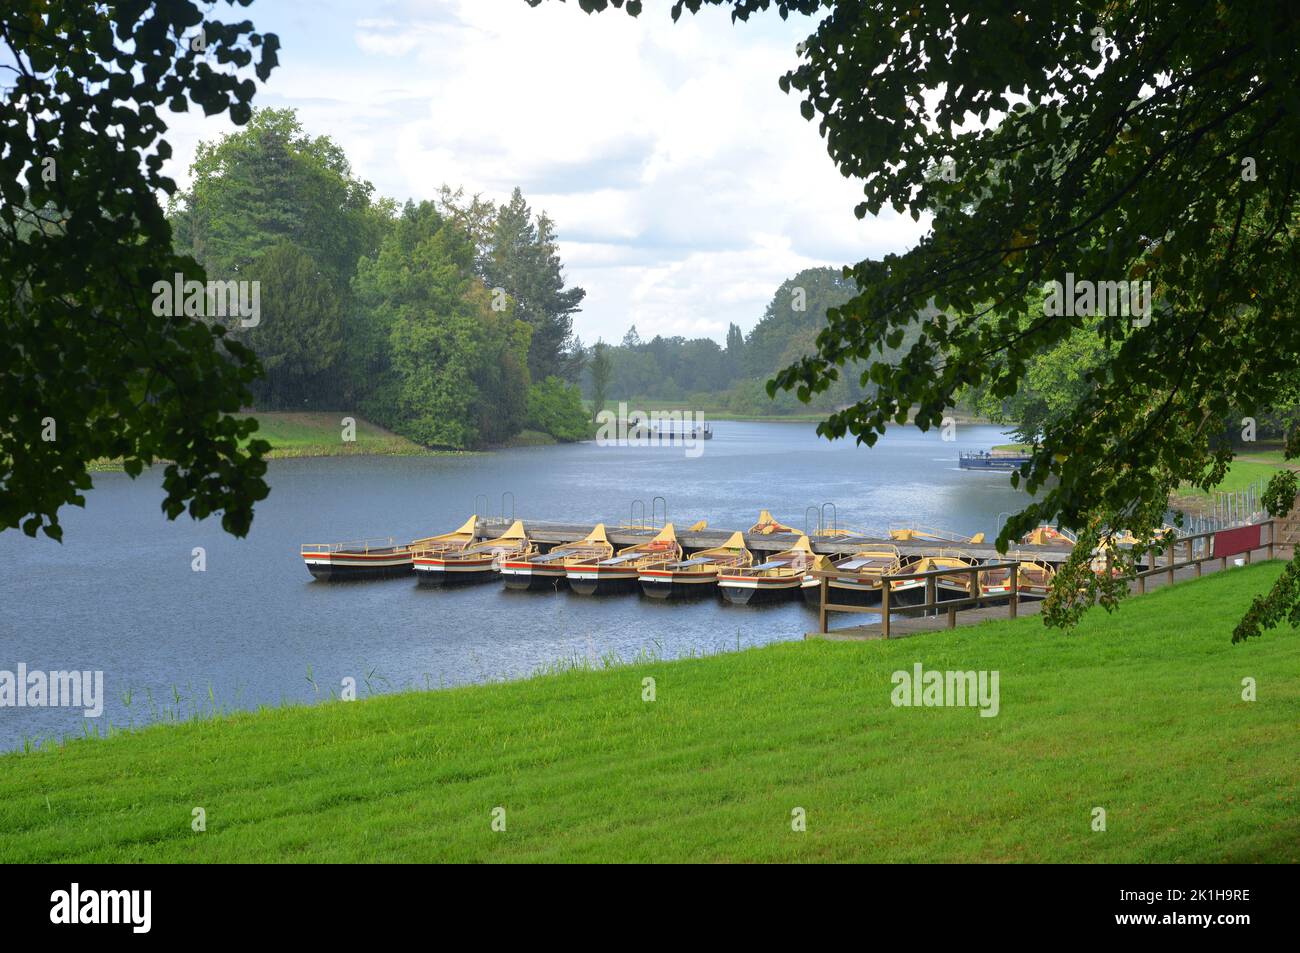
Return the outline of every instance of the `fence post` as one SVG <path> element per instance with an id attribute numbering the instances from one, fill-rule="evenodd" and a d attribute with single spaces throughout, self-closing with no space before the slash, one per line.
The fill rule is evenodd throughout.
<path id="1" fill-rule="evenodd" d="M 932 607 L 937 614 L 938 603 L 937 596 L 937 577 L 929 576 L 925 580 L 925 607 L 923 610 L 923 616 L 928 616 Z"/>
<path id="2" fill-rule="evenodd" d="M 1202 573 L 1203 557 L 1196 555 L 1189 541 L 1189 559 L 1194 560 L 1195 574 L 1197 578 L 1201 577 Z M 1200 541 L 1204 542 L 1204 537 L 1202 537 Z"/>
<path id="3" fill-rule="evenodd" d="M 1176 555 L 1176 545 L 1171 541 L 1168 545 L 1168 559 L 1167 578 L 1168 584 L 1173 584 L 1174 580 Z"/>
<path id="4" fill-rule="evenodd" d="M 1018 611 L 1018 562 L 1013 562 L 1010 571 L 1010 588 L 1009 611 L 1009 617 L 1013 619 L 1017 617 Z"/>
<path id="5" fill-rule="evenodd" d="M 819 614 L 820 634 L 828 634 L 828 617 L 827 604 L 829 596 L 829 592 L 828 577 L 823 576 L 819 582 L 819 590 L 820 594 L 819 605 Z"/>
<path id="6" fill-rule="evenodd" d="M 881 578 L 882 584 L 882 635 L 884 639 L 888 639 L 890 631 L 890 604 L 891 578 L 883 574 Z"/>
<path id="7" fill-rule="evenodd" d="M 1269 532 L 1267 549 L 1268 559 L 1271 560 L 1274 558 L 1274 546 L 1275 524 L 1275 520 L 1270 519 L 1268 522 Z"/>

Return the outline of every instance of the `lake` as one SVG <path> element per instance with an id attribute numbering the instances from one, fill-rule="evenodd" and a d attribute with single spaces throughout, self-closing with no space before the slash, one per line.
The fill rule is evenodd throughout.
<path id="1" fill-rule="evenodd" d="M 238 541 L 221 532 L 218 520 L 168 522 L 161 513 L 160 467 L 133 481 L 124 474 L 97 474 L 85 508 L 63 510 L 64 543 L 0 532 L 0 670 L 103 670 L 106 708 L 100 719 L 84 719 L 79 709 L 0 707 L 0 750 L 84 729 L 84 723 L 136 724 L 210 707 L 309 702 L 338 692 L 345 677 L 356 679 L 358 695 L 522 677 L 571 659 L 632 658 L 643 651 L 670 658 L 799 638 L 816 624 L 816 613 L 799 603 L 742 608 L 708 600 L 677 605 L 632 594 L 597 598 L 558 593 L 510 592 L 497 583 L 455 590 L 421 590 L 408 578 L 344 584 L 314 583 L 298 555 L 299 544 L 392 535 L 401 540 L 455 530 L 488 496 L 490 516 L 501 515 L 502 493 L 512 493 L 517 516 L 546 521 L 626 523 L 633 499 L 666 498 L 669 518 L 681 529 L 702 518 L 717 528 L 748 529 L 762 507 L 793 527 L 804 528 L 806 507 L 833 502 L 841 525 L 883 533 L 887 526 L 914 523 L 994 535 L 1001 515 L 1022 507 L 1027 497 L 1009 487 L 1007 475 L 958 471 L 957 451 L 986 448 L 1007 440 L 999 427 L 961 425 L 953 443 L 909 427 L 892 431 L 873 450 L 818 438 L 811 423 L 717 421 L 701 455 L 689 457 L 682 447 L 604 447 L 589 443 L 441 457 L 351 457 L 272 461 L 269 468 L 270 498 L 258 505 L 250 537 Z M 206 571 L 192 571 L 193 548 L 206 550 Z"/>

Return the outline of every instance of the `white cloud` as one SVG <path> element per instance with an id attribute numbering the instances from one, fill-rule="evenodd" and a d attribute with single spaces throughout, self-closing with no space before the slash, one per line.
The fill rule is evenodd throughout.
<path id="1" fill-rule="evenodd" d="M 633 322 L 644 339 L 659 333 L 723 337 L 729 322 L 752 328 L 779 283 L 804 266 L 845 264 L 909 247 L 925 227 L 889 214 L 859 223 L 851 213 L 861 189 L 835 169 L 813 124 L 800 118 L 797 98 L 780 92 L 776 79 L 796 62 L 794 46 L 811 28 L 809 21 L 783 23 L 774 13 L 733 26 L 726 11 L 712 8 L 673 24 L 664 5 L 633 19 L 616 10 L 588 17 L 573 3 L 546 2 L 534 10 L 520 0 L 411 0 L 357 12 L 335 5 L 308 19 L 259 2 L 257 22 L 283 14 L 281 65 L 258 98 L 258 105 L 295 107 L 310 133 L 331 135 L 346 149 L 357 173 L 397 199 L 432 197 L 443 182 L 502 199 L 518 184 L 536 209 L 545 209 L 557 223 L 569 279 L 589 291 L 575 326 L 584 340 L 617 340 Z M 231 127 L 186 117 L 174 125 L 172 174 L 182 178 L 196 143 Z"/>

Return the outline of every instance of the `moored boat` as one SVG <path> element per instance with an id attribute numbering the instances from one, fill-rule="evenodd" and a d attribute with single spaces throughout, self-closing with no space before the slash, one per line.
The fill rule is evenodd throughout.
<path id="1" fill-rule="evenodd" d="M 797 598 L 805 575 L 815 559 L 808 536 L 800 534 L 798 541 L 788 550 L 778 553 L 759 564 L 737 569 L 720 571 L 718 575 L 718 587 L 723 596 L 732 604 L 743 605 Z"/>
<path id="2" fill-rule="evenodd" d="M 639 580 L 642 591 L 648 596 L 659 598 L 686 598 L 715 593 L 719 571 L 743 568 L 752 564 L 752 556 L 746 547 L 743 534 L 737 531 L 721 546 L 699 551 L 685 559 L 667 559 L 646 564 L 640 571 Z"/>
<path id="3" fill-rule="evenodd" d="M 299 552 L 309 572 L 315 579 L 328 582 L 384 578 L 405 575 L 412 571 L 412 559 L 410 545 L 397 545 L 391 537 L 326 544 L 304 544 Z"/>
<path id="4" fill-rule="evenodd" d="M 1048 562 L 1020 553 L 1007 555 L 1006 560 L 1018 561 L 1017 574 L 1017 593 L 1020 600 L 1042 600 L 1048 596 L 1055 577 L 1055 567 Z M 980 573 L 980 598 L 989 598 L 996 604 L 1002 604 L 1010 591 L 1010 568 L 986 570 Z"/>
<path id="5" fill-rule="evenodd" d="M 312 577 L 324 581 L 337 581 L 380 578 L 405 575 L 412 571 L 414 550 L 442 551 L 465 546 L 474 541 L 477 518 L 475 514 L 455 532 L 415 540 L 400 546 L 390 537 L 329 544 L 306 544 L 301 547 L 300 553 Z"/>
<path id="6" fill-rule="evenodd" d="M 986 535 L 981 532 L 968 536 L 944 530 L 927 527 L 912 526 L 910 527 L 892 528 L 888 530 L 889 537 L 894 540 L 902 542 L 921 541 L 946 542 L 977 544 L 983 543 Z"/>
<path id="7" fill-rule="evenodd" d="M 905 571 L 905 561 L 895 546 L 878 546 L 833 560 L 825 556 L 819 556 L 812 569 L 824 571 L 840 571 L 845 575 L 832 577 L 828 581 L 830 603 L 836 605 L 875 606 L 881 604 L 881 576 L 897 574 Z M 821 577 L 810 574 L 806 576 L 801 588 L 805 602 L 814 607 L 820 606 L 821 590 Z"/>
<path id="8" fill-rule="evenodd" d="M 768 510 L 764 509 L 760 511 L 757 522 L 747 530 L 749 534 L 771 535 L 776 534 L 793 534 L 799 531 L 776 520 Z"/>
<path id="9" fill-rule="evenodd" d="M 1045 525 L 1041 525 L 1022 536 L 1021 543 L 1025 545 L 1037 545 L 1074 546 L 1077 542 L 1077 537 L 1071 532 L 1062 528 Z"/>
<path id="10" fill-rule="evenodd" d="M 516 520 L 501 536 L 460 546 L 430 547 L 413 547 L 412 560 L 418 584 L 425 587 L 478 583 L 492 580 L 499 573 L 501 564 L 508 559 L 524 559 L 536 554 L 537 548 L 528 538 L 521 520 Z"/>
<path id="11" fill-rule="evenodd" d="M 558 545 L 545 554 L 534 553 L 529 555 L 503 559 L 500 565 L 500 574 L 507 588 L 518 590 L 555 590 L 567 583 L 565 562 L 570 558 L 606 558 L 613 554 L 613 546 L 608 541 L 604 524 L 600 523 L 583 539 L 574 543 Z"/>
<path id="12" fill-rule="evenodd" d="M 979 560 L 969 554 L 956 550 L 941 550 L 937 553 L 923 556 L 903 570 L 907 573 L 921 573 L 947 569 L 955 570 L 952 574 L 932 577 L 935 588 L 935 598 L 937 602 L 967 598 L 972 596 L 971 574 L 961 571 L 979 564 Z M 927 578 L 892 581 L 890 587 L 890 605 L 902 607 L 924 605 L 927 600 Z"/>
<path id="13" fill-rule="evenodd" d="M 668 522 L 652 540 L 622 549 L 617 555 L 569 557 L 564 560 L 565 575 L 571 591 L 582 595 L 603 594 L 636 590 L 642 567 L 659 562 L 681 560 L 682 550 L 677 540 L 673 524 Z"/>

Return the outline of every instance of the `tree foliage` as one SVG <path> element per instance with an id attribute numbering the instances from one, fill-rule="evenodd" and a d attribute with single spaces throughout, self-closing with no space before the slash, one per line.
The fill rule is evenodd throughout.
<path id="1" fill-rule="evenodd" d="M 463 448 L 500 441 L 520 431 L 526 419 L 529 382 L 527 358 L 530 329 L 526 323 L 492 307 L 492 294 L 473 273 L 473 246 L 466 233 L 445 219 L 431 202 L 409 203 L 374 258 L 361 259 L 353 285 L 359 302 L 352 335 L 368 379 L 361 382 L 360 407 L 369 418 L 424 445 Z"/>
<path id="2" fill-rule="evenodd" d="M 259 324 L 244 334 L 244 339 L 257 352 L 265 372 L 263 378 L 252 385 L 259 406 L 270 408 L 301 408 L 308 397 L 334 390 L 333 373 L 342 352 L 344 304 L 334 277 L 327 273 L 302 249 L 288 241 L 270 248 L 246 267 L 245 272 L 260 283 L 261 311 Z"/>
<path id="3" fill-rule="evenodd" d="M 258 368 L 254 355 L 218 327 L 179 313 L 154 313 L 153 284 L 183 273 L 187 279 L 204 280 L 202 268 L 173 252 L 171 230 L 154 194 L 175 192 L 175 183 L 160 172 L 171 152 L 163 110 L 186 111 L 192 102 L 208 116 L 227 113 L 236 125 L 249 121 L 255 84 L 247 69 L 264 81 L 277 63 L 278 40 L 244 20 L 228 24 L 188 0 L 94 4 L 40 0 L 13 0 L 0 8 L 0 33 L 9 54 L 0 70 L 5 93 L 0 99 L 0 280 L 7 294 L 0 312 L 0 402 L 6 409 L 0 433 L 0 526 L 62 538 L 57 511 L 66 504 L 82 505 L 91 481 L 87 465 L 99 457 L 120 457 L 132 477 L 154 461 L 165 460 L 163 510 L 171 519 L 188 510 L 196 519 L 221 510 L 223 528 L 240 536 L 249 530 L 255 501 L 266 496 L 264 440 L 246 442 L 257 424 L 236 417 Z"/>
<path id="4" fill-rule="evenodd" d="M 572 333 L 572 318 L 586 294 L 582 288 L 566 288 L 556 242 L 554 223 L 544 214 L 535 216 L 517 187 L 509 202 L 497 210 L 490 238 L 490 247 L 483 268 L 483 278 L 489 288 L 501 288 L 509 296 L 515 316 L 531 325 L 532 335 L 528 359 L 530 369 L 540 380 L 553 375 L 573 379 L 581 368 L 580 349 L 575 349 Z"/>
<path id="5" fill-rule="evenodd" d="M 547 433 L 562 441 L 570 442 L 580 440 L 590 436 L 589 419 L 582 402 L 581 393 L 578 387 L 552 375 L 544 380 L 533 384 L 529 390 L 527 427 Z"/>

